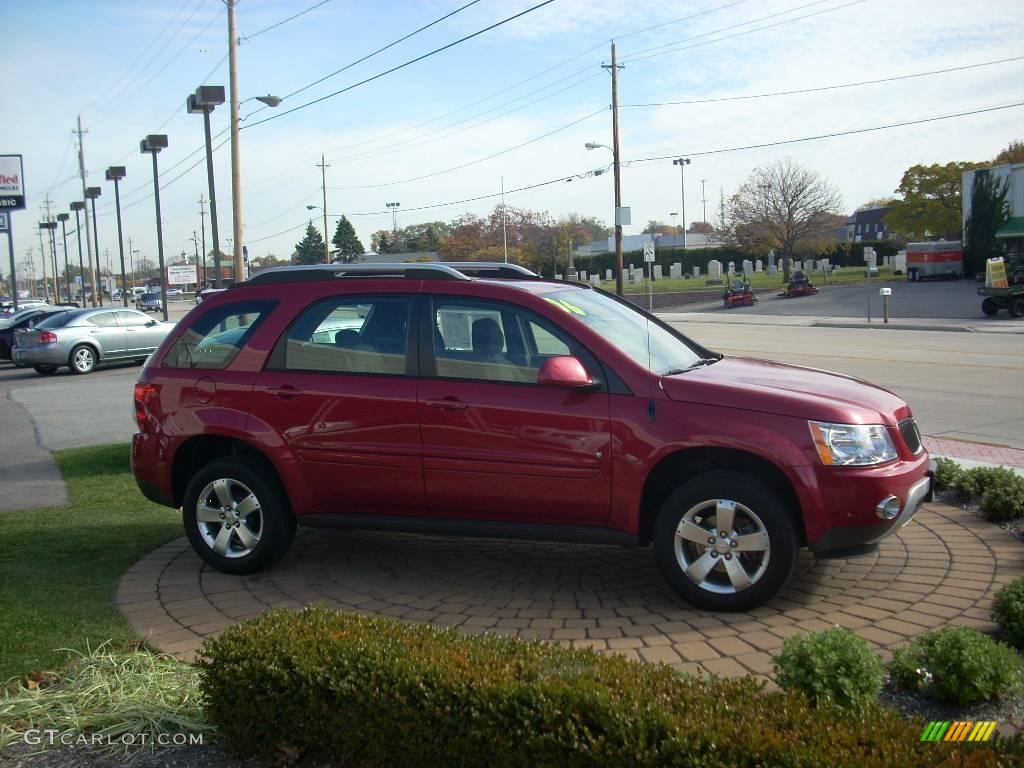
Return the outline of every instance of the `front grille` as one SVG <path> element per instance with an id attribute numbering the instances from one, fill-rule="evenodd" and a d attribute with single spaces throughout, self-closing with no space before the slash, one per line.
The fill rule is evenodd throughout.
<path id="1" fill-rule="evenodd" d="M 914 455 L 921 453 L 923 447 L 919 431 L 913 418 L 907 418 L 900 422 L 898 426 L 900 432 L 907 446 Z"/>

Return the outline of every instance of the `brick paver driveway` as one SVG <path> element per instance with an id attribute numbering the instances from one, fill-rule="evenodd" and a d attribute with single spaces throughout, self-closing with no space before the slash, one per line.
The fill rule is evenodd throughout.
<path id="1" fill-rule="evenodd" d="M 902 532 L 883 543 L 879 554 L 857 560 L 817 561 L 805 553 L 791 586 L 769 605 L 746 613 L 718 614 L 692 609 L 664 585 L 649 549 L 447 538 L 392 534 L 300 529 L 290 555 L 272 571 L 248 577 L 229 577 L 204 566 L 183 538 L 158 549 L 130 569 L 122 579 L 117 601 L 138 633 L 157 648 L 191 659 L 205 637 L 221 632 L 232 623 L 274 607 L 299 607 L 315 601 L 337 609 L 457 628 L 464 633 L 498 632 L 523 638 L 546 639 L 722 675 L 769 675 L 772 657 L 788 636 L 837 624 L 852 629 L 888 657 L 891 648 L 928 629 L 954 622 L 991 630 L 990 605 L 995 589 L 1024 572 L 1024 545 L 997 527 L 953 507 L 930 503 Z"/>

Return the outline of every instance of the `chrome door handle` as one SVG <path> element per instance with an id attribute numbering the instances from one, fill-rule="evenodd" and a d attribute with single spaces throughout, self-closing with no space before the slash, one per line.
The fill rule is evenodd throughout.
<path id="1" fill-rule="evenodd" d="M 452 398 L 444 398 L 446 399 L 434 400 L 428 400 L 424 402 L 429 406 L 441 408 L 447 410 L 463 410 L 468 408 L 468 403 Z"/>
<path id="2" fill-rule="evenodd" d="M 301 391 L 289 385 L 283 385 L 285 386 L 268 388 L 267 393 L 272 396 L 278 397 L 285 400 L 295 399 L 302 394 Z"/>

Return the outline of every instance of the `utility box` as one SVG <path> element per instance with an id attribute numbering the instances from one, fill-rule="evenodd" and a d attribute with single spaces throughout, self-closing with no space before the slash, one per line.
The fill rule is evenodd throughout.
<path id="1" fill-rule="evenodd" d="M 909 243 L 906 248 L 906 269 L 908 281 L 916 281 L 933 278 L 960 279 L 963 275 L 963 256 L 962 243 L 958 241 L 937 241 L 939 242 Z"/>

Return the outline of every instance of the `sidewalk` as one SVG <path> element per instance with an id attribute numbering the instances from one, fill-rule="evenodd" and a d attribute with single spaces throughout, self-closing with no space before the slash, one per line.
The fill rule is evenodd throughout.
<path id="1" fill-rule="evenodd" d="M 20 510 L 63 505 L 68 503 L 67 491 L 64 481 L 50 452 L 40 446 L 35 425 L 26 408 L 9 397 L 10 393 L 0 390 L 0 433 L 3 437 L 5 447 L 4 458 L 0 463 L 0 513 Z"/>
<path id="2" fill-rule="evenodd" d="M 749 313 L 699 312 L 655 312 L 657 316 L 667 322 L 704 323 L 721 323 L 743 325 L 770 325 L 804 327 L 859 328 L 863 329 L 960 332 L 1014 334 L 1024 334 L 1024 322 L 1017 320 L 905 318 L 895 319 L 885 325 L 880 318 L 875 318 L 869 323 L 863 319 L 847 317 L 776 315 Z"/>

